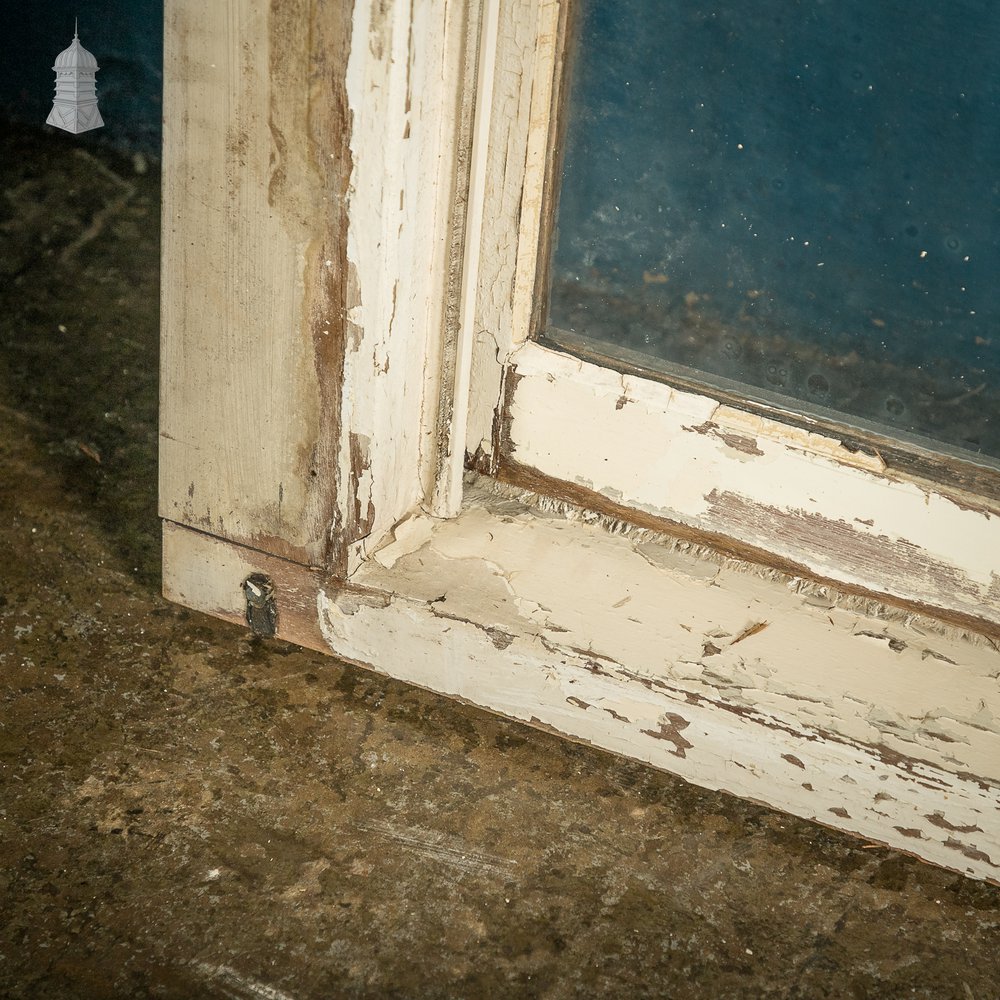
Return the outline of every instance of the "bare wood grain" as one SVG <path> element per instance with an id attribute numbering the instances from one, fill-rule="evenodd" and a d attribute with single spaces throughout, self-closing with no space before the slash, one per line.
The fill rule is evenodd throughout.
<path id="1" fill-rule="evenodd" d="M 350 167 L 344 81 L 353 5 L 304 0 L 268 5 L 239 0 L 206 5 L 189 0 L 175 0 L 167 5 L 165 24 L 160 494 L 161 515 L 246 544 L 309 563 L 332 564 L 337 558 L 328 528 L 335 520 L 346 284 L 346 193 Z"/>

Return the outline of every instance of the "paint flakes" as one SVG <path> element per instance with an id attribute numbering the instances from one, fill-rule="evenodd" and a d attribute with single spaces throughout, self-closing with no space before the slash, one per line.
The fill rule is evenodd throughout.
<path id="1" fill-rule="evenodd" d="M 484 630 L 489 636 L 494 647 L 499 650 L 503 650 L 510 646 L 514 640 L 513 635 L 497 627 L 489 627 Z"/>
<path id="2" fill-rule="evenodd" d="M 602 710 L 609 714 L 617 721 L 623 722 L 630 725 L 631 720 L 612 709 L 606 707 Z"/>
<path id="3" fill-rule="evenodd" d="M 684 426 L 683 430 L 694 432 L 701 435 L 714 437 L 723 442 L 726 446 L 744 454 L 752 456 L 763 456 L 764 452 L 759 448 L 756 439 L 740 434 L 720 429 L 719 425 L 711 421 L 705 421 L 701 424 L 696 426 Z"/>
<path id="4" fill-rule="evenodd" d="M 937 652 L 926 647 L 921 653 L 921 659 L 933 658 L 952 665 L 957 665 L 956 661 L 943 654 Z"/>
<path id="5" fill-rule="evenodd" d="M 944 846 L 957 851 L 971 860 L 983 862 L 995 867 L 994 863 L 990 855 L 974 846 L 965 844 L 953 838 L 948 838 Z"/>
<path id="6" fill-rule="evenodd" d="M 858 637 L 863 637 L 886 642 L 890 650 L 897 652 L 901 652 L 907 648 L 907 644 L 902 640 L 894 637 L 885 632 L 881 633 L 877 633 L 870 631 L 858 631 L 853 634 Z"/>

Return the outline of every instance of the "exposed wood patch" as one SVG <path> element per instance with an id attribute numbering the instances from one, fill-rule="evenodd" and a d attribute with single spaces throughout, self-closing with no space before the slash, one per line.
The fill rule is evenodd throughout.
<path id="1" fill-rule="evenodd" d="M 162 515 L 308 563 L 333 564 L 328 531 L 337 499 L 336 454 L 339 433 L 345 243 L 344 195 L 351 166 L 344 85 L 353 5 L 306 0 L 260 5 L 244 0 L 209 7 L 179 0 L 165 17 L 163 254 L 160 498 Z"/>
<path id="2" fill-rule="evenodd" d="M 735 433 L 721 430 L 717 424 L 711 421 L 706 421 L 697 426 L 683 427 L 684 430 L 715 437 L 731 448 L 744 454 L 752 456 L 762 456 L 766 454 L 759 448 L 755 439 Z"/>
<path id="3" fill-rule="evenodd" d="M 936 813 L 925 816 L 925 818 L 934 825 L 944 829 L 965 834 L 982 832 L 982 829 L 977 825 L 973 824 L 962 827 L 958 827 L 950 823 L 940 814 Z"/>
<path id="4" fill-rule="evenodd" d="M 951 663 L 948 657 L 926 647 L 921 654 L 922 658 L 932 657 L 947 663 Z"/>
<path id="5" fill-rule="evenodd" d="M 974 847 L 952 838 L 945 841 L 945 846 L 959 852 L 971 860 L 982 862 L 988 865 L 993 865 L 993 860 L 989 854 Z"/>
<path id="6" fill-rule="evenodd" d="M 350 464 L 348 494 L 353 500 L 352 518 L 337 531 L 348 545 L 367 536 L 371 530 L 375 520 L 375 509 L 371 494 L 370 470 L 371 466 L 370 443 L 366 436 L 350 432 L 349 437 Z"/>
<path id="7" fill-rule="evenodd" d="M 514 636 L 504 630 L 497 628 L 487 628 L 486 630 L 495 648 L 499 650 L 506 649 L 514 640 Z"/>
<path id="8" fill-rule="evenodd" d="M 642 733 L 655 739 L 668 741 L 674 745 L 675 749 L 670 752 L 675 756 L 682 758 L 686 757 L 686 750 L 694 748 L 694 744 L 690 742 L 682 735 L 682 731 L 690 726 L 690 722 L 675 713 L 665 713 L 656 730 L 646 729 L 641 730 Z"/>
<path id="9" fill-rule="evenodd" d="M 354 4 L 344 4 L 332 18 L 317 4 L 310 27 L 317 49 L 315 66 L 310 76 L 309 122 L 311 163 L 328 195 L 325 211 L 332 217 L 331 232 L 314 241 L 307 254 L 306 295 L 312 304 L 309 317 L 320 398 L 320 419 L 322 426 L 313 444 L 305 440 L 300 446 L 300 474 L 326 495 L 312 515 L 324 529 L 334 521 L 341 489 L 337 456 L 341 425 L 343 371 L 347 337 L 346 320 L 348 309 L 347 277 L 350 273 L 346 254 L 348 225 L 347 194 L 352 166 L 350 148 L 350 123 L 345 78 L 350 42 L 348 27 Z M 340 537 L 328 531 L 323 564 L 341 574 L 346 568 L 346 550 Z"/>
<path id="10" fill-rule="evenodd" d="M 748 498 L 726 491 L 713 490 L 705 497 L 709 504 L 709 521 L 717 523 L 739 523 L 744 526 L 745 534 L 756 539 L 768 536 L 802 549 L 823 553 L 827 565 L 854 578 L 874 580 L 892 571 L 892 567 L 905 567 L 907 575 L 924 584 L 920 591 L 899 595 L 917 599 L 928 592 L 940 595 L 942 603 L 984 610 L 994 621 L 1000 621 L 1000 575 L 995 574 L 987 592 L 958 569 L 930 556 L 913 543 L 883 534 L 876 535 L 858 531 L 846 520 L 831 520 L 814 513 L 796 511 L 758 504 Z"/>
<path id="11" fill-rule="evenodd" d="M 886 632 L 877 633 L 870 631 L 861 630 L 855 633 L 857 636 L 886 642 L 889 648 L 895 652 L 902 652 L 906 648 L 906 643 L 901 640 L 890 635 Z"/>
<path id="12" fill-rule="evenodd" d="M 745 627 L 732 641 L 729 645 L 732 646 L 745 640 L 746 639 L 758 634 L 770 625 L 767 621 L 761 621 Z"/>

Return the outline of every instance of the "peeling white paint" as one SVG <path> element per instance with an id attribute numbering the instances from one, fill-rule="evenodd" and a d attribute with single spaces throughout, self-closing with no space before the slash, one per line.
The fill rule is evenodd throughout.
<path id="1" fill-rule="evenodd" d="M 244 616 L 241 582 L 249 572 L 265 572 L 276 584 L 279 635 L 369 665 L 396 677 L 673 771 L 705 787 L 720 788 L 911 851 L 939 864 L 1000 883 L 1000 651 L 985 639 L 867 603 L 862 612 L 831 589 L 822 608 L 791 581 L 729 561 L 707 560 L 664 542 L 662 556 L 654 555 L 652 539 L 609 533 L 598 525 L 544 515 L 510 501 L 479 498 L 452 522 L 423 518 L 401 527 L 396 553 L 360 567 L 350 587 L 284 561 L 172 525 L 164 532 L 165 557 L 173 568 L 166 595 L 239 622 Z"/>
<path id="2" fill-rule="evenodd" d="M 489 97 L 492 109 L 485 182 L 483 220 L 466 442 L 466 452 L 491 457 L 494 450 L 494 422 L 503 385 L 502 372 L 511 351 L 528 337 L 537 264 L 548 135 L 558 58 L 557 29 L 560 11 L 559 0 L 503 0 L 500 6 L 496 48 L 495 85 Z"/>
<path id="3" fill-rule="evenodd" d="M 424 496 L 420 467 L 428 446 L 428 364 L 444 298 L 455 107 L 464 24 L 461 4 L 357 3 L 346 85 L 353 122 L 348 245 L 352 346 L 345 363 L 340 464 L 341 517 L 363 525 L 362 537 L 340 538 L 351 552 L 346 579 L 178 526 L 164 526 L 165 594 L 190 606 L 241 622 L 246 608 L 241 582 L 257 571 L 275 582 L 280 636 L 675 772 L 706 787 L 723 788 L 888 843 L 976 877 L 1000 880 L 1000 651 L 980 636 L 965 636 L 935 622 L 652 536 L 565 516 L 557 504 L 528 506 L 467 491 L 465 508 L 451 521 L 415 514 Z M 555 65 L 556 0 L 502 0 L 492 111 L 479 288 L 471 376 L 468 448 L 490 457 L 499 440 L 494 421 L 511 359 L 519 377 L 511 411 L 514 458 L 557 479 L 581 480 L 608 499 L 756 545 L 853 585 L 1000 620 L 1000 581 L 993 568 L 1000 522 L 911 484 L 886 480 L 877 456 L 841 453 L 837 443 L 731 410 L 706 397 L 608 371 L 526 343 L 538 240 L 538 210 Z M 296 390 L 289 389 L 287 411 L 257 465 L 248 451 L 234 461 L 249 482 L 317 429 L 295 413 Z M 770 507 L 804 525 L 841 526 L 852 551 L 786 531 L 779 548 L 750 514 Z M 911 547 L 916 563 L 898 566 L 883 554 Z M 192 480 L 174 477 L 180 503 Z M 872 559 L 854 558 L 864 540 Z"/>
<path id="4" fill-rule="evenodd" d="M 567 484 L 577 484 L 621 505 L 734 540 L 843 584 L 1000 623 L 1000 578 L 994 554 L 1000 550 L 1000 507 L 893 475 L 877 452 L 845 448 L 835 436 L 804 430 L 688 392 L 587 363 L 528 341 L 539 241 L 544 167 L 558 57 L 554 40 L 559 5 L 551 0 L 504 0 L 500 15 L 490 136 L 467 443 L 480 468 L 494 469 L 505 458 Z M 505 436 L 499 433 L 507 388 L 513 387 Z M 497 449 L 507 440 L 511 451 L 502 457 Z"/>
<path id="5" fill-rule="evenodd" d="M 351 135 L 352 168 L 349 192 L 348 261 L 356 280 L 357 301 L 350 303 L 349 315 L 359 336 L 359 349 L 346 354 L 343 383 L 343 426 L 375 442 L 363 487 L 362 510 L 370 498 L 374 515 L 365 544 L 353 547 L 347 572 L 352 572 L 392 526 L 422 499 L 421 462 L 426 460 L 425 370 L 441 320 L 448 263 L 448 244 L 457 121 L 456 96 L 462 71 L 465 19 L 458 5 L 393 0 L 377 5 L 358 3 L 354 9 L 353 40 L 346 75 L 347 94 L 354 125 Z M 340 456 L 340 483 L 350 483 L 351 458 L 345 433 Z M 344 495 L 345 521 L 356 498 Z M 371 365 L 371 357 L 386 359 L 381 365 Z"/>
<path id="6" fill-rule="evenodd" d="M 704 785 L 758 798 L 796 813 L 894 844 L 943 864 L 996 879 L 1000 873 L 1000 654 L 986 641 L 857 613 L 832 601 L 819 608 L 786 583 L 729 565 L 705 564 L 676 550 L 651 555 L 652 548 L 583 524 L 472 505 L 455 522 L 434 522 L 409 536 L 428 540 L 395 559 L 390 570 L 373 562 L 357 573 L 356 582 L 393 596 L 387 607 L 318 596 L 319 624 L 332 649 L 352 659 L 388 666 L 398 676 L 663 766 Z M 968 828 L 974 835 L 960 841 L 975 857 L 957 854 L 955 831 L 925 818 L 940 815 L 953 827 Z M 620 581 L 627 581 L 629 600 L 622 602 Z"/>
<path id="7" fill-rule="evenodd" d="M 615 502 L 696 528 L 723 534 L 786 558 L 834 580 L 1000 622 L 1000 584 L 996 556 L 1000 549 L 1000 518 L 963 506 L 917 485 L 876 475 L 854 454 L 834 459 L 828 438 L 791 434 L 785 426 L 758 416 L 748 417 L 700 396 L 635 378 L 627 386 L 628 405 L 618 406 L 624 379 L 613 371 L 582 362 L 531 342 L 516 350 L 511 359 L 519 377 L 510 413 L 514 460 L 559 480 L 582 482 Z M 797 537 L 793 526 L 779 534 L 769 510 L 799 521 L 813 519 L 815 531 Z M 731 497 L 761 513 L 756 523 L 727 510 Z M 854 556 L 851 537 L 873 538 L 867 559 Z M 821 540 L 824 524 L 843 527 L 824 547 Z"/>

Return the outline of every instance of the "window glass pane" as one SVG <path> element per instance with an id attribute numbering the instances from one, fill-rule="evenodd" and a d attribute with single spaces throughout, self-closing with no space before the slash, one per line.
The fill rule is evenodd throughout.
<path id="1" fill-rule="evenodd" d="M 640 352 L 651 369 L 696 370 L 706 384 L 733 379 L 764 400 L 778 394 L 790 409 L 832 411 L 896 432 L 911 432 L 985 457 L 1000 458 L 1000 5 L 983 0 L 836 0 L 763 0 L 705 5 L 685 0 L 578 0 L 571 44 L 571 82 L 560 154 L 561 172 L 545 340 L 567 342 L 564 332 L 596 340 L 610 357 L 622 349 Z"/>

